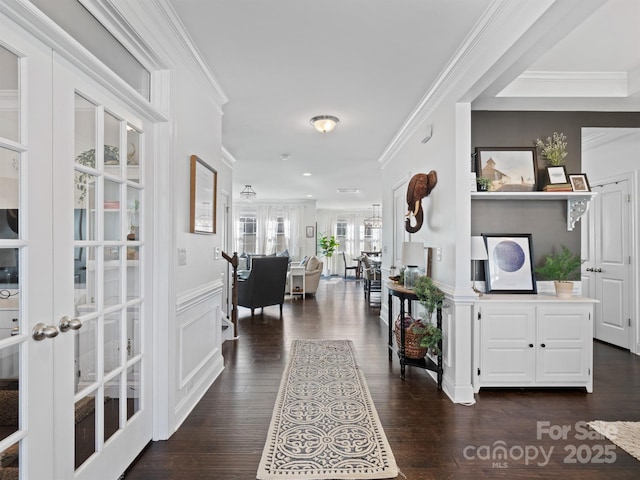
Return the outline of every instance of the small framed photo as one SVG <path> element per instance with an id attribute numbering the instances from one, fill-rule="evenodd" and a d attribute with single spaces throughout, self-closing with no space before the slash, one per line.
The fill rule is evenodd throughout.
<path id="1" fill-rule="evenodd" d="M 533 267 L 532 234 L 483 234 L 488 254 L 488 259 L 485 263 L 486 293 L 512 293 L 533 294 L 537 293 Z"/>
<path id="2" fill-rule="evenodd" d="M 550 166 L 546 167 L 547 177 L 548 184 L 564 184 L 569 183 L 567 176 L 566 170 L 564 164 L 559 166 Z"/>
<path id="3" fill-rule="evenodd" d="M 314 226 L 307 226 L 306 229 L 306 238 L 313 238 L 314 236 Z"/>
<path id="4" fill-rule="evenodd" d="M 582 174 L 569 174 L 569 180 L 571 184 L 573 192 L 587 192 L 591 191 L 589 183 L 586 174 L 580 173 Z"/>

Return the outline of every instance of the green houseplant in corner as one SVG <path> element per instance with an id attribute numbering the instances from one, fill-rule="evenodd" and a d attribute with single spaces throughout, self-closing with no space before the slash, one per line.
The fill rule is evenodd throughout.
<path id="1" fill-rule="evenodd" d="M 325 234 L 321 234 L 323 235 L 319 239 L 319 245 L 322 251 L 322 255 L 329 259 L 330 259 L 335 251 L 340 244 L 338 243 L 333 235 L 329 237 Z M 331 275 L 330 270 L 330 260 L 327 260 L 327 271 L 329 276 Z"/>
<path id="2" fill-rule="evenodd" d="M 574 254 L 566 245 L 561 245 L 561 251 L 546 256 L 544 264 L 536 268 L 535 272 L 547 280 L 553 280 L 557 296 L 563 298 L 571 297 L 573 289 L 573 281 L 579 278 L 580 267 L 583 262 L 579 254 Z"/>

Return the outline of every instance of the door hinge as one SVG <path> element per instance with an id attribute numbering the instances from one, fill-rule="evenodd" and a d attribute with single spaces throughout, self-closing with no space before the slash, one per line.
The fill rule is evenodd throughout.
<path id="1" fill-rule="evenodd" d="M 477 374 L 479 377 L 481 372 L 480 368 L 477 368 Z"/>
<path id="2" fill-rule="evenodd" d="M 478 320 L 482 319 L 481 318 L 481 312 L 478 312 L 477 317 Z"/>
<path id="3" fill-rule="evenodd" d="M 627 194 L 627 203 L 631 203 L 631 195 L 629 194 Z"/>
<path id="4" fill-rule="evenodd" d="M 629 317 L 628 322 L 628 326 L 631 327 L 631 320 Z"/>
<path id="5" fill-rule="evenodd" d="M 628 264 L 631 265 L 631 256 L 629 256 L 628 259 Z"/>
<path id="6" fill-rule="evenodd" d="M 591 368 L 588 368 L 588 374 L 590 377 L 591 373 Z"/>

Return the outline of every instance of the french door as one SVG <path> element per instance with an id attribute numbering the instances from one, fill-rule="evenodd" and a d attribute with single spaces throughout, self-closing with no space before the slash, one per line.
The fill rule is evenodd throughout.
<path id="1" fill-rule="evenodd" d="M 150 329 L 146 322 L 151 304 L 147 276 L 148 231 L 145 169 L 152 126 L 42 44 L 1 17 L 0 62 L 4 75 L 0 75 L 0 99 L 12 96 L 7 108 L 0 108 L 0 218 L 0 246 L 0 412 L 8 412 L 0 427 L 1 468 L 13 468 L 20 479 L 117 479 L 152 437 L 150 351 Z"/>

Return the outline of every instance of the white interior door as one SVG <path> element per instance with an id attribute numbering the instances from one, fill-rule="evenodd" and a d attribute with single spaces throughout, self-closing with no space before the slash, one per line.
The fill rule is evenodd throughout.
<path id="1" fill-rule="evenodd" d="M 149 125 L 96 86 L 40 42 L 0 14 L 0 248 L 0 446 L 2 477 L 25 479 L 117 479 L 151 438 L 151 380 L 150 369 L 151 336 L 144 321 L 150 314 L 151 296 L 146 288 L 148 235 L 144 220 L 146 192 L 144 177 L 145 146 L 150 144 Z"/>
<path id="2" fill-rule="evenodd" d="M 69 331 L 61 333 L 54 346 L 55 379 L 53 389 L 55 412 L 55 444 L 65 446 L 56 452 L 56 478 L 97 479 L 118 478 L 152 437 L 149 336 L 145 320 L 149 314 L 150 303 L 145 295 L 145 283 L 147 231 L 145 221 L 146 192 L 144 182 L 145 148 L 148 143 L 144 120 L 89 81 L 63 58 L 53 56 L 53 148 L 54 156 L 53 189 L 54 246 L 53 265 L 55 281 L 53 285 L 54 316 L 59 323 L 64 317 L 72 319 Z"/>
<path id="3" fill-rule="evenodd" d="M 599 194 L 592 200 L 588 222 L 583 228 L 589 233 L 587 241 L 588 256 L 583 266 L 584 289 L 587 295 L 600 301 L 595 307 L 594 338 L 625 348 L 630 348 L 630 306 L 631 302 L 630 291 L 631 260 L 629 182 L 626 178 L 614 181 L 599 182 L 591 188 Z"/>
<path id="4" fill-rule="evenodd" d="M 51 206 L 52 190 L 51 119 L 51 53 L 6 19 L 0 16 L 0 157 L 0 448 L 2 475 L 13 478 L 51 478 L 55 457 L 52 441 L 53 434 L 52 395 L 54 368 L 53 358 L 55 338 L 47 338 L 57 333 L 56 327 L 39 329 L 44 339 L 36 341 L 31 333 L 37 324 L 50 325 L 54 322 L 51 313 L 53 299 L 52 240 L 53 223 Z"/>

